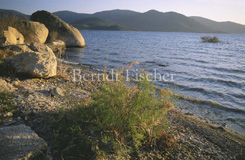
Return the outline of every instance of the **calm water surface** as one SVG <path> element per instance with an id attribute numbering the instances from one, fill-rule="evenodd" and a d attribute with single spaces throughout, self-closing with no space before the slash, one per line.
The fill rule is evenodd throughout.
<path id="1" fill-rule="evenodd" d="M 155 83 L 160 87 L 168 87 L 180 94 L 190 97 L 202 100 L 202 102 L 198 104 L 192 101 L 180 100 L 177 102 L 176 106 L 186 112 L 190 112 L 202 118 L 225 126 L 238 132 L 245 134 L 245 35 L 225 34 L 215 34 L 224 42 L 219 44 L 205 43 L 201 42 L 200 37 L 208 35 L 213 36 L 213 34 L 179 33 L 145 32 L 104 31 L 81 31 L 84 37 L 87 45 L 85 49 L 71 49 L 67 51 L 69 61 L 87 64 L 102 70 L 107 62 L 109 68 L 117 69 L 130 63 L 138 61 L 140 65 L 134 67 L 134 69 L 144 68 L 153 74 L 155 68 L 159 74 L 163 74 L 167 73 L 176 74 L 174 78 L 175 81 L 170 83 L 160 82 Z M 209 102 L 215 102 L 215 105 Z"/>

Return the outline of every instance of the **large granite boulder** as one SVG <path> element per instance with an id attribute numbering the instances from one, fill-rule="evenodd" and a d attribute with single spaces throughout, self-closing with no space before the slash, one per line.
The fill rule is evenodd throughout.
<path id="1" fill-rule="evenodd" d="M 85 47 L 85 43 L 84 39 L 78 29 L 68 24 L 62 20 L 58 17 L 53 14 L 46 11 L 37 11 L 31 15 L 31 20 L 45 24 L 49 31 L 49 35 L 47 41 L 49 43 L 50 43 L 55 40 L 60 40 L 64 41 L 67 47 Z"/>
<path id="2" fill-rule="evenodd" d="M 28 75 L 35 77 L 41 78 L 45 78 L 55 76 L 57 71 L 57 61 L 56 57 L 53 52 L 47 45 L 38 43 L 31 43 L 30 48 L 32 51 L 25 52 L 17 55 L 11 61 L 11 63 L 16 73 Z"/>
<path id="3" fill-rule="evenodd" d="M 49 31 L 44 24 L 38 22 L 28 21 L 21 21 L 20 20 L 19 25 L 23 28 L 18 30 L 21 32 L 25 39 L 25 43 L 37 42 L 40 43 L 45 43 L 47 39 Z"/>
<path id="4" fill-rule="evenodd" d="M 12 27 L 7 27 L 5 30 L 1 31 L 0 36 L 0 47 L 4 47 L 9 45 L 24 44 L 24 38 L 23 36 L 19 31 Z"/>
<path id="5" fill-rule="evenodd" d="M 0 159 L 3 160 L 12 160 L 33 159 L 44 150 L 46 149 L 47 145 L 47 143 L 41 138 L 29 127 L 21 124 L 22 125 L 13 126 L 9 126 L 0 128 Z"/>

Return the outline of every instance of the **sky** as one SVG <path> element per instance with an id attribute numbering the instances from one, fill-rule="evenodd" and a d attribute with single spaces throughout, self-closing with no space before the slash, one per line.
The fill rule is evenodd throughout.
<path id="1" fill-rule="evenodd" d="M 30 15 L 34 12 L 38 10 L 46 10 L 52 12 L 64 10 L 68 10 L 80 13 L 94 13 L 100 11 L 116 9 L 123 9 L 136 11 L 141 12 L 145 12 L 149 10 L 154 9 L 163 12 L 174 11 L 183 14 L 187 16 L 199 16 L 211 19 L 217 21 L 231 21 L 245 25 L 245 0 L 0 0 L 0 9 L 9 9 L 19 11 L 26 14 Z"/>

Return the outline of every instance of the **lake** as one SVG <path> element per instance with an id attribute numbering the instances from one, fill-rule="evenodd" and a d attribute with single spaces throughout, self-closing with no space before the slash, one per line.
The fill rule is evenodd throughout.
<path id="1" fill-rule="evenodd" d="M 139 64 L 131 69 L 145 69 L 152 74 L 155 70 L 161 74 L 174 74 L 174 80 L 169 82 L 163 81 L 158 81 L 154 83 L 163 88 L 168 87 L 177 93 L 202 101 L 188 100 L 177 100 L 176 107 L 182 109 L 184 112 L 191 113 L 201 118 L 227 127 L 240 133 L 245 134 L 245 35 L 233 34 L 210 34 L 188 33 L 143 32 L 125 31 L 81 31 L 87 44 L 86 48 L 80 49 L 70 49 L 66 51 L 69 61 L 86 64 L 98 69 L 103 69 L 106 62 L 109 69 L 117 69 L 127 65 L 131 62 L 139 62 Z M 219 37 L 222 43 L 202 43 L 200 37 L 205 36 L 215 36 Z"/>

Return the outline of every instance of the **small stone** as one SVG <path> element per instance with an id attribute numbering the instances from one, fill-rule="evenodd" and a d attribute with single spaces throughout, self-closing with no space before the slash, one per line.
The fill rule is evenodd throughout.
<path id="1" fill-rule="evenodd" d="M 19 82 L 18 80 L 14 80 L 16 81 L 12 81 L 11 84 L 14 86 L 18 86 Z"/>
<path id="2" fill-rule="evenodd" d="M 191 116 L 195 114 L 189 112 L 184 114 L 187 115 L 191 115 Z"/>
<path id="3" fill-rule="evenodd" d="M 54 88 L 50 90 L 50 91 L 51 96 L 55 96 L 53 97 L 58 96 L 59 96 L 63 97 L 64 95 L 63 91 L 59 88 L 57 87 L 58 88 Z"/>
<path id="4" fill-rule="evenodd" d="M 221 125 L 224 127 L 227 128 L 227 124 L 225 123 Z"/>

